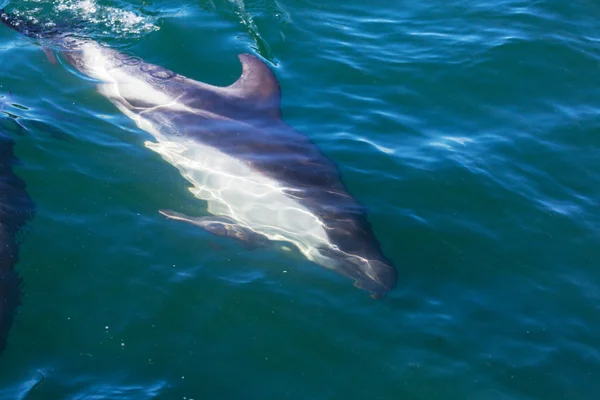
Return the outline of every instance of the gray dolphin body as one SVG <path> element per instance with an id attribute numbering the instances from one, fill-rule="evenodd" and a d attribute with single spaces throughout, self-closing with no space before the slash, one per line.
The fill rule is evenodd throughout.
<path id="1" fill-rule="evenodd" d="M 25 183 L 12 171 L 12 165 L 15 160 L 12 150 L 14 143 L 0 132 L 0 354 L 4 350 L 9 330 L 12 324 L 15 311 L 20 302 L 21 281 L 14 268 L 19 259 L 19 243 L 17 238 L 19 233 L 32 215 L 33 205 L 25 189 Z"/>
<path id="2" fill-rule="evenodd" d="M 244 53 L 238 57 L 242 64 L 242 76 L 229 87 L 216 87 L 187 78 L 160 66 L 143 62 L 140 58 L 118 52 L 94 41 L 48 31 L 1 11 L 0 19 L 4 24 L 30 36 L 47 38 L 65 60 L 82 74 L 97 81 L 97 90 L 141 128 L 152 135 L 156 141 L 146 143 L 147 147 L 157 152 L 191 183 L 190 191 L 198 198 L 206 201 L 211 216 L 196 218 L 165 210 L 160 212 L 167 217 L 189 222 L 214 234 L 231 237 L 256 245 L 280 241 L 290 242 L 309 260 L 354 279 L 356 286 L 366 290 L 377 299 L 396 286 L 397 270 L 383 254 L 367 220 L 365 211 L 351 196 L 342 182 L 336 167 L 308 138 L 294 130 L 281 119 L 279 84 L 271 69 L 258 58 Z"/>

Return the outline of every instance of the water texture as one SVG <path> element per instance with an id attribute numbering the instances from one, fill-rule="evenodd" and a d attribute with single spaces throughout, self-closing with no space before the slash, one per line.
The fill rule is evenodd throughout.
<path id="1" fill-rule="evenodd" d="M 0 29 L 0 94 L 5 96 L 0 127 L 16 141 L 17 173 L 26 183 L 37 210 L 22 247 L 18 271 L 24 280 L 23 299 L 0 361 L 0 398 L 13 399 L 527 399 L 596 399 L 600 390 L 600 106 L 600 5 L 593 1 L 451 1 L 181 0 L 24 0 L 1 3 L 10 10 L 40 23 L 80 23 L 81 33 L 192 78 L 216 85 L 230 85 L 241 74 L 237 54 L 250 51 L 270 62 L 283 88 L 282 111 L 286 122 L 312 139 L 338 166 L 349 189 L 369 211 L 369 219 L 383 249 L 398 267 L 398 288 L 376 302 L 345 279 L 296 256 L 266 249 L 248 250 L 238 243 L 162 217 L 157 210 L 164 208 L 197 214 L 206 207 L 191 195 L 179 173 L 142 144 L 150 138 L 97 93 L 92 82 L 48 61 L 36 42 L 6 28 Z"/>

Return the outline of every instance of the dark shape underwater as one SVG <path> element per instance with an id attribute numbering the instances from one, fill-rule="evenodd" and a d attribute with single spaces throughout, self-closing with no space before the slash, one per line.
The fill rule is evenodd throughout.
<path id="1" fill-rule="evenodd" d="M 187 78 L 160 66 L 147 63 L 135 56 L 124 54 L 92 40 L 79 38 L 61 29 L 44 30 L 43 26 L 6 13 L 1 10 L 0 21 L 23 34 L 46 41 L 71 65 L 82 74 L 96 81 L 98 91 L 141 128 L 152 135 L 155 140 L 145 144 L 179 170 L 182 176 L 192 184 L 190 191 L 198 198 L 205 201 L 210 215 L 199 218 L 187 216 L 170 210 L 160 210 L 166 217 L 191 223 L 214 234 L 233 238 L 254 246 L 266 243 L 288 242 L 297 248 L 308 260 L 353 279 L 357 287 L 367 290 L 376 298 L 382 297 L 396 285 L 397 273 L 390 260 L 385 257 L 367 219 L 366 211 L 351 195 L 342 181 L 335 164 L 325 156 L 312 141 L 289 126 L 281 118 L 279 84 L 272 70 L 257 57 L 246 54 L 239 55 L 242 66 L 242 76 L 229 87 L 217 87 Z"/>
<path id="2" fill-rule="evenodd" d="M 25 182 L 14 173 L 12 168 L 16 160 L 13 153 L 14 142 L 0 131 L 0 354 L 5 349 L 9 330 L 12 324 L 16 309 L 20 303 L 21 287 L 22 282 L 15 269 L 19 259 L 19 247 L 22 230 L 33 216 L 34 206 L 26 191 Z"/>

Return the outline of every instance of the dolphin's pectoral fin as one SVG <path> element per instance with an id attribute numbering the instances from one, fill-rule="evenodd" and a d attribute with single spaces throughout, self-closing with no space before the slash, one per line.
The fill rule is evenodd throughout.
<path id="1" fill-rule="evenodd" d="M 246 248 L 250 249 L 268 246 L 269 240 L 267 237 L 237 223 L 231 219 L 226 217 L 220 216 L 192 217 L 169 210 L 158 210 L 163 215 L 171 219 L 183 221 L 190 223 L 203 229 L 214 235 L 229 237 L 241 241 Z"/>
<path id="2" fill-rule="evenodd" d="M 45 46 L 42 46 L 42 50 L 46 56 L 48 60 L 51 64 L 56 65 L 58 62 L 54 53 L 53 49 Z"/>
<path id="3" fill-rule="evenodd" d="M 242 64 L 242 73 L 239 79 L 224 90 L 231 92 L 244 106 L 257 109 L 273 118 L 281 118 L 281 96 L 280 87 L 276 77 L 271 69 L 266 63 L 255 56 L 248 54 L 240 54 L 238 57 Z"/>

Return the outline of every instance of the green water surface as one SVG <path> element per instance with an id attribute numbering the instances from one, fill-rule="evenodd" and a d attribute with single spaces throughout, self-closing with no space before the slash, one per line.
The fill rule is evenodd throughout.
<path id="1" fill-rule="evenodd" d="M 201 216 L 207 206 L 190 194 L 186 180 L 143 143 L 151 138 L 96 92 L 93 83 L 47 60 L 37 42 L 0 27 L 0 91 L 12 94 L 5 110 L 15 115 L 27 131 L 21 136 L 8 115 L 3 116 L 2 126 L 17 141 L 18 172 L 36 205 L 36 216 L 22 246 L 18 270 L 24 280 L 24 296 L 0 362 L 0 399 L 367 399 L 597 399 L 600 394 L 600 7 L 595 1 L 372 1 L 366 2 L 307 0 L 69 0 L 47 1 L 3 1 L 8 9 L 39 20 L 84 21 L 84 34 L 189 77 L 216 85 L 229 85 L 241 75 L 238 53 L 249 52 L 267 59 L 281 84 L 284 121 L 312 139 L 338 166 L 349 189 L 369 211 L 369 219 L 386 255 L 395 263 L 399 276 L 397 288 L 378 302 L 352 286 L 350 281 L 311 263 L 296 254 L 266 249 L 247 250 L 239 243 L 163 217 L 157 210 L 165 208 Z"/>

